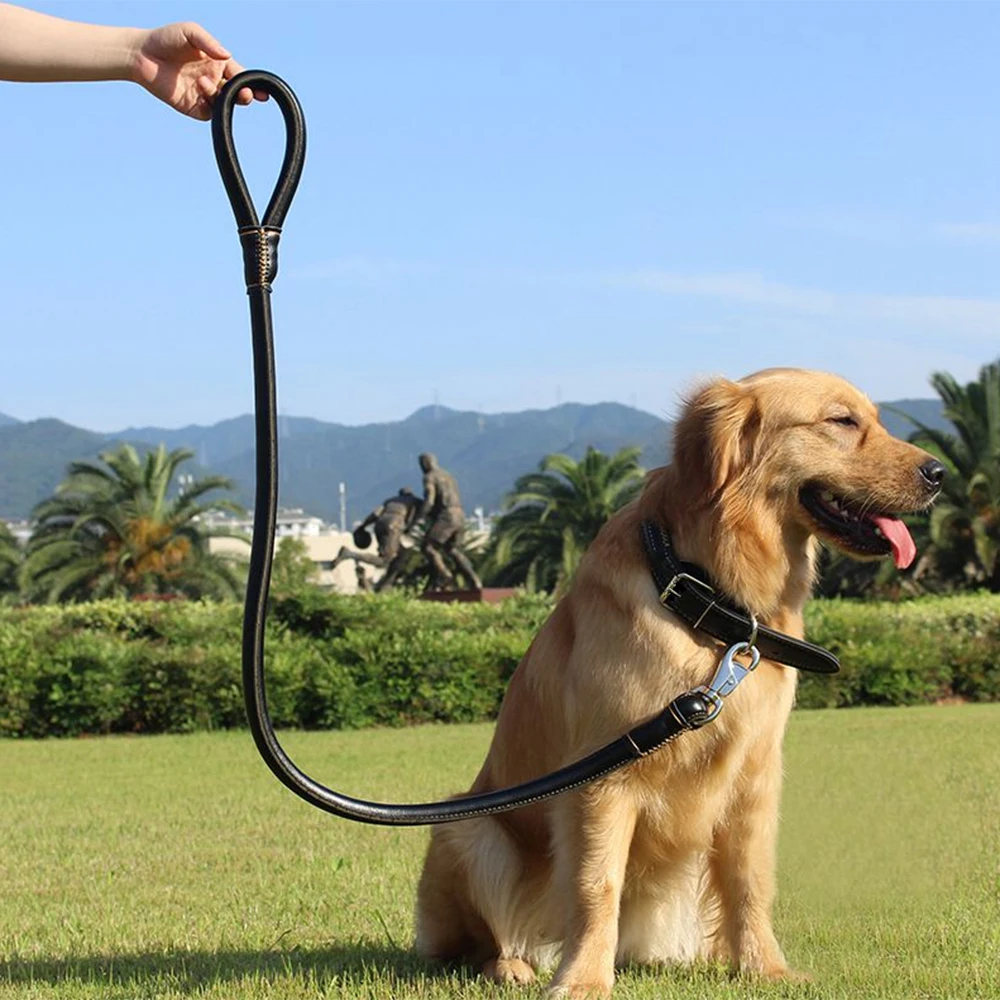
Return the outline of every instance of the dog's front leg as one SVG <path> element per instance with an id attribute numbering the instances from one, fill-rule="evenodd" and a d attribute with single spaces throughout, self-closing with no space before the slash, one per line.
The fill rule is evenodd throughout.
<path id="1" fill-rule="evenodd" d="M 721 903 L 720 946 L 717 953 L 727 952 L 738 971 L 757 973 L 770 978 L 782 978 L 790 974 L 785 959 L 773 932 L 771 914 L 775 891 L 776 846 L 781 778 L 781 741 L 773 741 L 769 746 L 757 745 L 751 750 L 730 805 L 715 831 L 710 867 L 712 881 Z"/>
<path id="2" fill-rule="evenodd" d="M 608 996 L 613 984 L 621 896 L 628 857 L 636 820 L 636 809 L 617 782 L 612 780 L 557 799 L 553 805 L 556 890 L 566 906 L 562 960 L 550 987 L 551 995 L 578 998 Z"/>

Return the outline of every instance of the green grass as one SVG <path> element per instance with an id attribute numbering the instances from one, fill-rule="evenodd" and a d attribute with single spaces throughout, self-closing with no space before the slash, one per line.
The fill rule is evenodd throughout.
<path id="1" fill-rule="evenodd" d="M 427 832 L 420 829 L 385 829 L 346 823 L 309 808 L 271 779 L 244 732 L 185 736 L 0 743 L 0 997 L 111 998 L 181 997 L 265 998 L 514 996 L 514 991 L 484 986 L 468 973 L 435 971 L 411 953 L 413 894 Z M 643 998 L 986 998 L 1000 996 L 1000 706 L 796 712 L 788 733 L 777 930 L 793 965 L 812 974 L 811 983 L 777 986 L 734 980 L 719 968 L 624 970 L 615 996 Z M 462 789 L 474 773 L 490 736 L 487 725 L 287 735 L 288 748 L 308 772 L 339 789 L 374 798 L 421 800 Z"/>

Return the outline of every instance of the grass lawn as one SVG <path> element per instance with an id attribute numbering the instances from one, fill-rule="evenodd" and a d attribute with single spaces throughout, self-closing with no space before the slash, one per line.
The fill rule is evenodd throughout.
<path id="1" fill-rule="evenodd" d="M 337 820 L 305 805 L 271 778 L 244 732 L 187 736 L 0 743 L 0 997 L 114 998 L 175 997 L 249 998 L 514 996 L 515 991 L 486 987 L 467 974 L 429 969 L 410 952 L 414 887 L 427 834 L 423 829 L 380 829 Z M 813 974 L 811 983 L 775 986 L 731 979 L 721 969 L 626 970 L 618 977 L 617 998 L 1000 998 L 1000 704 L 794 714 L 788 735 L 777 930 L 793 966 Z M 490 735 L 486 725 L 287 735 L 288 748 L 309 773 L 339 789 L 372 798 L 413 801 L 463 789 L 475 772 Z"/>

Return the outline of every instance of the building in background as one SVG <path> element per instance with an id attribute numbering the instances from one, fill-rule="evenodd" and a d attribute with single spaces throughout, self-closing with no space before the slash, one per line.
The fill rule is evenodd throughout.
<path id="1" fill-rule="evenodd" d="M 317 585 L 341 593 L 352 594 L 358 592 L 359 586 L 353 561 L 344 562 L 335 569 L 330 568 L 342 546 L 356 548 L 351 533 L 325 524 L 321 518 L 307 514 L 300 508 L 279 510 L 276 520 L 276 546 L 285 538 L 297 538 L 305 545 L 307 556 L 317 567 Z M 211 538 L 208 543 L 212 553 L 232 553 L 248 558 L 253 526 L 252 511 L 247 518 L 215 517 L 205 520 L 204 524 L 237 532 L 246 537 Z M 381 570 L 366 566 L 366 577 L 371 585 L 383 574 Z"/>
<path id="2" fill-rule="evenodd" d="M 33 533 L 35 526 L 33 522 L 26 520 L 5 520 L 6 525 L 14 537 L 21 546 L 25 546 Z"/>

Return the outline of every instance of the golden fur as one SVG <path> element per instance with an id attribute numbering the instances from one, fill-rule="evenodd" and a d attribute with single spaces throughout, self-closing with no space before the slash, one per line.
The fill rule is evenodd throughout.
<path id="1" fill-rule="evenodd" d="M 934 497 L 918 469 L 932 457 L 884 431 L 874 405 L 852 385 L 830 374 L 775 368 L 736 382 L 716 380 L 692 395 L 676 428 L 673 463 L 649 474 L 641 497 L 610 519 L 589 549 L 569 590 L 535 639 L 510 682 L 486 761 L 470 790 L 480 793 L 525 781 L 579 759 L 661 710 L 680 693 L 709 680 L 719 661 L 721 645 L 660 608 L 640 537 L 640 522 L 647 517 L 669 528 L 679 557 L 699 564 L 762 623 L 799 638 L 803 635 L 802 611 L 813 582 L 818 526 L 799 502 L 799 489 L 810 482 L 883 512 L 921 509 Z M 510 813 L 434 828 L 418 890 L 416 944 L 421 954 L 438 959 L 478 961 L 487 977 L 506 982 L 530 982 L 536 967 L 562 955 L 550 989 L 558 996 L 604 996 L 612 989 L 615 962 L 690 962 L 696 958 L 725 959 L 737 970 L 778 978 L 790 974 L 771 925 L 783 732 L 795 697 L 796 671 L 766 660 L 729 699 L 716 722 L 589 786 Z"/>

